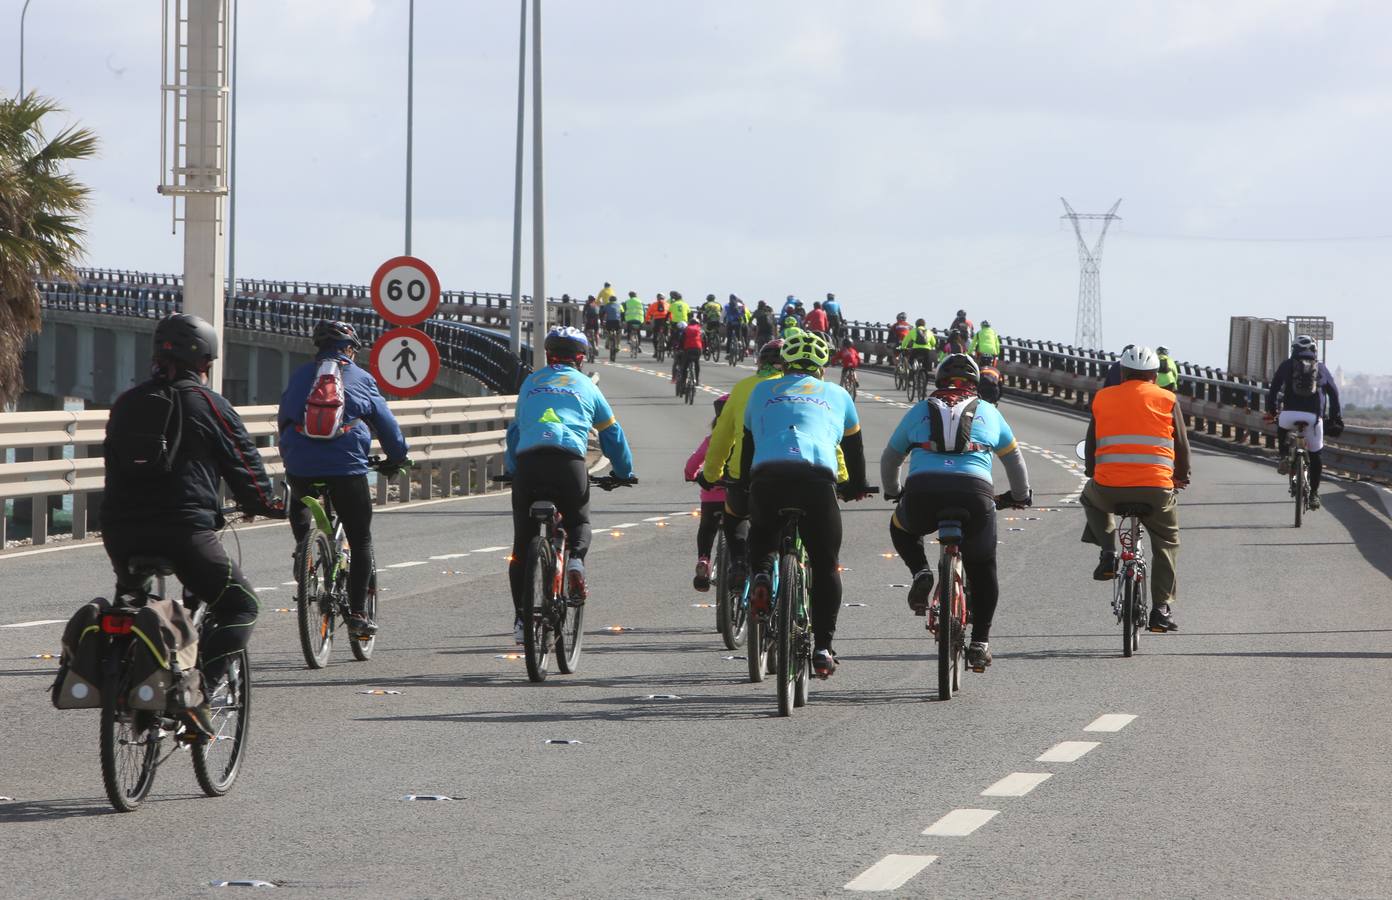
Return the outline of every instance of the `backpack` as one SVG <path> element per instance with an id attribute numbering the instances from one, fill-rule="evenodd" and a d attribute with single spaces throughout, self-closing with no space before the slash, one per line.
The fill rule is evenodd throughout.
<path id="1" fill-rule="evenodd" d="M 970 440 L 979 399 L 973 398 L 965 402 L 951 405 L 936 397 L 930 397 L 926 400 L 930 429 L 930 440 L 918 445 L 920 449 L 935 453 L 949 453 L 956 454 L 986 451 L 992 449 L 987 445 Z"/>
<path id="2" fill-rule="evenodd" d="M 1292 360 L 1293 364 L 1291 373 L 1290 382 L 1293 394 L 1302 397 L 1314 397 L 1318 394 L 1319 380 L 1319 362 L 1313 358 L 1301 357 Z"/>
<path id="3" fill-rule="evenodd" d="M 350 430 L 351 425 L 345 425 L 345 395 L 342 376 L 342 366 L 338 360 L 330 358 L 319 362 L 311 389 L 307 397 L 301 431 L 310 438 L 321 440 L 333 440 Z"/>
<path id="4" fill-rule="evenodd" d="M 181 390 L 168 383 L 148 382 L 129 391 L 114 409 L 108 423 L 105 444 L 110 458 L 116 469 L 124 475 L 139 478 L 153 478 L 170 474 L 182 440 L 184 421 Z"/>
<path id="5" fill-rule="evenodd" d="M 203 699 L 203 681 L 197 666 L 198 634 L 190 614 L 179 601 L 152 598 L 136 610 L 132 631 L 135 635 L 128 674 L 131 687 L 126 701 L 131 708 L 159 711 L 183 709 L 198 705 Z M 101 707 L 103 701 L 101 690 L 104 679 L 102 653 L 106 644 L 101 634 L 101 618 L 116 605 L 104 598 L 97 598 L 77 610 L 64 629 L 60 667 L 50 692 L 53 705 L 60 709 Z"/>

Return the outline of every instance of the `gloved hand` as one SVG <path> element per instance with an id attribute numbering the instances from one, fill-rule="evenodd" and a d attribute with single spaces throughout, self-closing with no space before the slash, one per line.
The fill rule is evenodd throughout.
<path id="1" fill-rule="evenodd" d="M 1330 417 L 1327 421 L 1324 427 L 1324 432 L 1327 437 L 1337 438 L 1344 432 L 1345 428 L 1343 421 L 1341 417 Z"/>
<path id="2" fill-rule="evenodd" d="M 703 471 L 698 471 L 694 480 L 703 490 L 711 490 L 715 488 L 715 485 L 705 478 Z"/>
<path id="3" fill-rule="evenodd" d="M 402 470 L 413 466 L 413 462 L 409 457 L 405 457 L 400 460 L 391 460 L 384 462 L 378 467 L 378 471 L 384 476 L 388 478 L 394 478 L 399 475 Z"/>

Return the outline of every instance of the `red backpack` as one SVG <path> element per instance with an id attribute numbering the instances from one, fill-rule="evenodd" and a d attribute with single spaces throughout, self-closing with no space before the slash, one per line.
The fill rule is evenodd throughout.
<path id="1" fill-rule="evenodd" d="M 323 440 L 334 440 L 351 429 L 351 424 L 345 424 L 345 396 L 342 377 L 342 364 L 336 359 L 331 358 L 320 361 L 314 380 L 306 401 L 303 423 L 300 430 L 308 437 Z"/>

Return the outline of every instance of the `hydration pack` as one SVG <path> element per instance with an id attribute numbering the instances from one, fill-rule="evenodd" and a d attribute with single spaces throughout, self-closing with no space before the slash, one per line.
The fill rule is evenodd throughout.
<path id="1" fill-rule="evenodd" d="M 1319 379 L 1319 364 L 1316 359 L 1305 357 L 1292 359 L 1291 383 L 1292 393 L 1297 396 L 1304 397 L 1314 397 L 1318 393 Z"/>
<path id="2" fill-rule="evenodd" d="M 321 440 L 334 440 L 352 427 L 345 424 L 345 404 L 341 362 L 330 357 L 320 362 L 307 398 L 301 431 L 308 437 Z"/>
<path id="3" fill-rule="evenodd" d="M 183 431 L 183 415 L 181 391 L 169 383 L 151 382 L 130 390 L 114 408 L 108 424 L 105 445 L 112 463 L 122 474 L 138 478 L 153 478 L 171 473 L 181 443 Z"/>
<path id="4" fill-rule="evenodd" d="M 991 448 L 987 445 L 971 441 L 971 434 L 979 399 L 975 398 L 951 406 L 938 397 L 930 397 L 925 401 L 930 428 L 930 440 L 917 446 L 930 452 L 959 454 L 969 452 L 987 451 Z"/>

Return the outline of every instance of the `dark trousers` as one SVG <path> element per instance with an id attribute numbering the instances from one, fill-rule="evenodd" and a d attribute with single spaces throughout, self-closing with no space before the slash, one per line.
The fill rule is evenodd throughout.
<path id="1" fill-rule="evenodd" d="M 834 484 L 829 473 L 807 464 L 795 463 L 787 465 L 767 465 L 754 473 L 750 493 L 749 560 L 756 573 L 771 574 L 781 521 L 780 510 L 791 508 L 803 510 L 798 529 L 807 555 L 810 578 L 808 591 L 815 642 L 818 649 L 830 648 L 842 600 L 842 587 L 839 569 L 839 552 L 842 541 L 842 525 Z"/>
<path id="2" fill-rule="evenodd" d="M 567 534 L 570 558 L 584 560 L 591 540 L 589 482 L 586 461 L 561 451 L 537 450 L 517 457 L 513 474 L 512 501 L 514 536 L 512 558 L 509 564 L 509 579 L 515 608 L 521 610 L 524 596 L 525 564 L 527 544 L 540 532 L 539 523 L 531 519 L 530 508 L 535 501 L 548 501 L 555 504 Z"/>
<path id="3" fill-rule="evenodd" d="M 716 534 L 721 528 L 723 521 L 724 503 L 719 501 L 702 501 L 700 508 L 700 520 L 698 526 L 697 542 L 698 556 L 707 558 L 711 556 Z"/>
<path id="4" fill-rule="evenodd" d="M 963 525 L 963 538 L 960 547 L 969 588 L 968 599 L 973 625 L 972 641 L 988 642 L 991 626 L 999 597 L 996 557 L 997 535 L 994 502 L 989 482 L 969 476 L 936 475 L 925 474 L 910 477 L 907 481 L 890 525 L 891 539 L 896 551 L 914 575 L 929 565 L 923 542 L 923 535 L 937 531 L 941 510 L 955 508 L 965 510 L 970 518 Z"/>
<path id="5" fill-rule="evenodd" d="M 731 561 L 735 565 L 747 567 L 747 544 L 750 527 L 749 522 L 749 496 L 746 489 L 737 484 L 732 484 L 726 488 L 726 499 L 722 515 L 722 522 L 725 538 Z"/>
<path id="6" fill-rule="evenodd" d="M 227 657 L 247 647 L 260 610 L 259 599 L 237 565 L 228 556 L 216 531 L 191 529 L 187 526 L 127 526 L 103 531 L 103 542 L 117 576 L 117 590 L 141 587 L 128 572 L 128 559 L 140 555 L 158 556 L 170 561 L 178 578 L 189 592 L 208 606 L 200 649 L 202 673 L 210 683 L 215 683 L 226 670 Z"/>
<path id="7" fill-rule="evenodd" d="M 348 587 L 350 608 L 359 613 L 365 609 L 367 593 L 375 567 L 371 530 L 373 503 L 368 475 L 309 477 L 289 474 L 286 479 L 291 489 L 288 515 L 297 546 L 314 525 L 312 514 L 302 501 L 306 495 L 328 500 L 342 523 L 353 561 L 350 566 Z"/>

